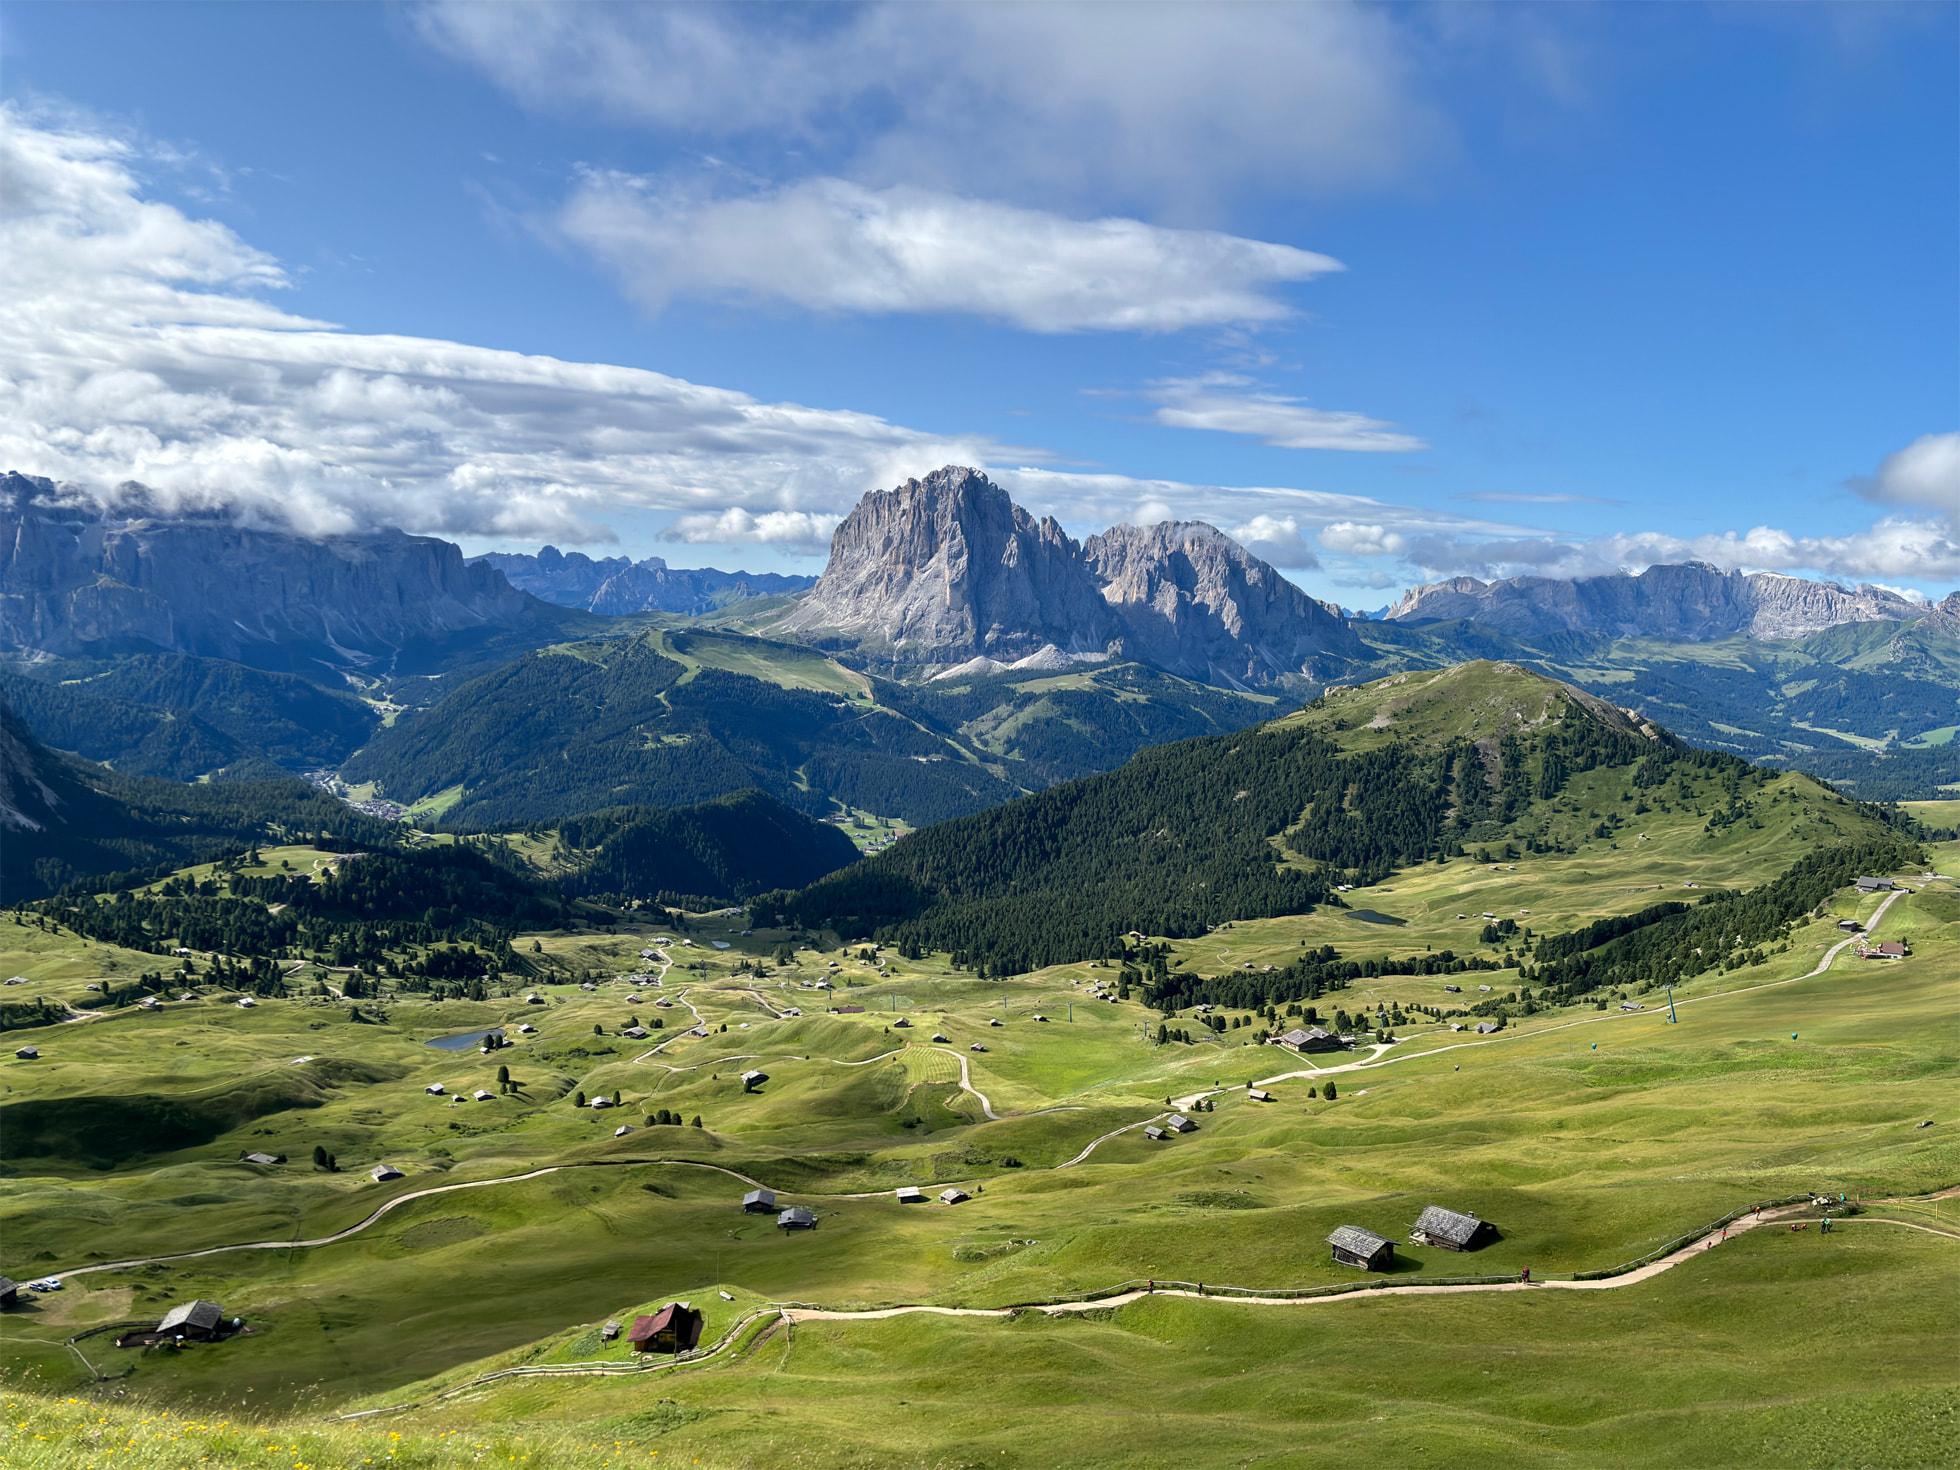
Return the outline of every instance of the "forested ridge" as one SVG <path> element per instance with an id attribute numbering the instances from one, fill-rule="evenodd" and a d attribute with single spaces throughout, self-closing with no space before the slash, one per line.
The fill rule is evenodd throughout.
<path id="1" fill-rule="evenodd" d="M 748 898 L 759 891 L 807 884 L 853 861 L 858 854 L 855 844 L 833 825 L 813 819 L 758 791 L 744 791 L 691 807 L 675 809 L 624 807 L 590 813 L 557 823 L 557 837 L 565 848 L 585 851 L 561 885 L 567 893 L 605 898 L 651 900 L 661 904 L 698 910 Z"/>

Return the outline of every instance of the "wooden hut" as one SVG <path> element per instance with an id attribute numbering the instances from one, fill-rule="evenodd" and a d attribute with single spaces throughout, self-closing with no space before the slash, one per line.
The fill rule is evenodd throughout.
<path id="1" fill-rule="evenodd" d="M 742 1206 L 744 1211 L 750 1213 L 777 1213 L 777 1198 L 775 1192 L 764 1188 L 758 1188 L 743 1195 Z"/>
<path id="2" fill-rule="evenodd" d="M 1170 1131 L 1182 1134 L 1197 1130 L 1198 1125 L 1191 1119 L 1181 1114 L 1172 1114 L 1165 1122 L 1165 1127 Z"/>
<path id="3" fill-rule="evenodd" d="M 956 1187 L 950 1187 L 940 1193 L 939 1198 L 942 1204 L 951 1205 L 967 1201 L 970 1197 L 967 1192 Z"/>
<path id="4" fill-rule="evenodd" d="M 1486 1223 L 1476 1217 L 1431 1204 L 1423 1210 L 1411 1232 L 1411 1239 L 1417 1243 L 1459 1252 L 1474 1249 L 1488 1228 Z"/>
<path id="5" fill-rule="evenodd" d="M 895 1190 L 895 1197 L 901 1204 L 919 1203 L 923 1202 L 925 1198 L 922 1191 L 916 1186 L 903 1186 Z"/>
<path id="6" fill-rule="evenodd" d="M 383 1163 L 375 1166 L 371 1171 L 371 1178 L 376 1182 L 386 1182 L 402 1178 L 403 1172 L 391 1164 Z"/>
<path id="7" fill-rule="evenodd" d="M 777 1223 L 782 1230 L 813 1229 L 817 1224 L 817 1218 L 811 1210 L 803 1207 L 791 1207 L 779 1213 Z"/>
<path id="8" fill-rule="evenodd" d="M 689 1304 L 676 1302 L 666 1305 L 655 1314 L 638 1316 L 627 1335 L 628 1343 L 635 1352 L 678 1353 L 691 1348 L 698 1339 L 701 1322 L 700 1316 Z"/>
<path id="9" fill-rule="evenodd" d="M 1369 1271 L 1390 1269 L 1394 1260 L 1394 1246 L 1389 1240 L 1360 1227 L 1344 1225 L 1339 1227 L 1326 1238 L 1336 1262 Z"/>
<path id="10" fill-rule="evenodd" d="M 752 1069 L 739 1074 L 745 1092 L 752 1091 L 769 1080 L 769 1073 L 756 1069 Z"/>
<path id="11" fill-rule="evenodd" d="M 161 1320 L 156 1330 L 158 1337 L 209 1340 L 218 1337 L 223 1325 L 223 1311 L 219 1304 L 202 1300 L 175 1306 Z"/>
<path id="12" fill-rule="evenodd" d="M 19 1283 L 6 1276 L 0 1276 L 0 1309 L 12 1308 L 19 1305 Z"/>

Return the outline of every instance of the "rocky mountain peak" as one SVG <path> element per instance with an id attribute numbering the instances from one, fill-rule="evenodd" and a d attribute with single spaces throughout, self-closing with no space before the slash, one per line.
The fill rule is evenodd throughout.
<path id="1" fill-rule="evenodd" d="M 1855 589 L 1771 573 L 1726 572 L 1704 562 L 1652 565 L 1636 576 L 1623 572 L 1580 578 L 1521 577 L 1488 583 L 1467 576 L 1411 589 L 1387 614 L 1392 621 L 1473 620 L 1516 638 L 1572 631 L 1618 637 L 1703 641 L 1739 634 L 1766 639 L 1796 639 L 1848 622 L 1915 619 L 1925 609 L 1887 589 L 1864 585 Z"/>
<path id="2" fill-rule="evenodd" d="M 1264 684 L 1282 675 L 1307 672 L 1315 658 L 1357 656 L 1362 648 L 1337 611 L 1313 600 L 1221 531 L 1202 522 L 1168 522 L 1149 527 L 1118 526 L 1078 546 L 1052 517 L 1037 520 L 977 470 L 950 465 L 918 480 L 866 495 L 833 536 L 830 562 L 811 595 L 780 625 L 783 631 L 856 643 L 914 661 L 964 665 L 977 658 L 1015 666 L 1052 645 L 1054 657 L 1117 653 L 1192 678 L 1233 685 Z"/>

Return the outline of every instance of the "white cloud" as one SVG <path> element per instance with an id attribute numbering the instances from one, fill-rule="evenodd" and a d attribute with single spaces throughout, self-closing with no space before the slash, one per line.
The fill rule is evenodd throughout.
<path id="1" fill-rule="evenodd" d="M 1318 538 L 1323 548 L 1333 553 L 1354 556 L 1400 555 L 1409 545 L 1404 536 L 1381 525 L 1343 521 L 1331 524 L 1322 529 Z"/>
<path id="2" fill-rule="evenodd" d="M 652 5 L 457 4 L 426 5 L 416 16 L 423 36 L 536 109 L 650 126 L 678 141 L 774 166 L 790 149 L 820 170 L 867 182 L 994 192 L 1026 202 L 1165 207 L 1193 215 L 1231 194 L 1373 184 L 1400 175 L 1412 159 L 1436 153 L 1446 133 L 1433 111 L 1410 95 L 1409 43 L 1392 12 L 1341 2 L 1237 7 L 1226 25 L 1206 6 L 872 4 L 852 7 Z"/>
<path id="3" fill-rule="evenodd" d="M 1960 432 L 1925 434 L 1908 446 L 1884 457 L 1874 476 L 1853 478 L 1851 485 L 1866 497 L 1883 503 L 1926 506 L 1951 515 L 1960 515 Z"/>
<path id="4" fill-rule="evenodd" d="M 1268 289 L 1343 268 L 1326 255 L 1209 231 L 1165 229 L 1121 217 L 1088 221 L 904 186 L 875 191 L 834 178 L 817 178 L 745 198 L 709 198 L 657 181 L 609 172 L 588 174 L 556 217 L 555 230 L 600 258 L 633 297 L 656 309 L 675 296 L 781 301 L 821 313 L 972 313 L 1038 332 L 1098 330 L 1171 331 L 1197 326 L 1252 326 L 1292 314 Z"/>
<path id="5" fill-rule="evenodd" d="M 1405 555 L 1409 565 L 1427 579 L 1466 574 L 1490 579 L 1528 574 L 1568 578 L 1694 560 L 1722 567 L 1869 580 L 1881 578 L 1913 578 L 1944 584 L 1960 579 L 1960 532 L 1950 518 L 1887 517 L 1866 529 L 1841 536 L 1802 536 L 1769 526 L 1683 538 L 1660 532 L 1621 533 L 1578 542 L 1551 537 L 1481 539 L 1438 533 L 1412 539 Z"/>
<path id="6" fill-rule="evenodd" d="M 1294 570 L 1318 569 L 1319 561 L 1301 534 L 1297 517 L 1260 514 L 1243 524 L 1229 529 L 1228 533 L 1255 555 L 1280 568 Z"/>
<path id="7" fill-rule="evenodd" d="M 930 436 L 866 414 L 776 403 L 639 369 L 560 360 L 432 339 L 350 333 L 282 311 L 261 297 L 288 284 L 279 264 L 218 224 L 144 197 L 142 149 L 101 129 L 0 107 L 0 174 L 8 191 L 0 235 L 0 466 L 102 489 L 132 478 L 154 487 L 168 503 L 222 504 L 322 533 L 381 523 L 446 534 L 603 540 L 602 515 L 641 508 L 697 512 L 835 510 L 869 489 L 952 462 L 981 463 L 1011 452 L 983 436 Z"/>
<path id="8" fill-rule="evenodd" d="M 662 535 L 662 539 L 692 544 L 739 545 L 770 545 L 800 556 L 826 555 L 831 535 L 842 517 L 838 515 L 795 511 L 770 511 L 757 515 L 735 506 L 716 514 L 702 513 L 682 515 Z"/>
<path id="9" fill-rule="evenodd" d="M 1210 430 L 1253 436 L 1274 447 L 1367 452 L 1410 452 L 1428 447 L 1422 440 L 1393 430 L 1390 425 L 1354 412 L 1315 410 L 1298 399 L 1265 392 L 1236 391 L 1248 381 L 1222 374 L 1199 378 L 1163 380 L 1153 385 L 1148 395 L 1160 402 L 1152 417 L 1165 426 Z"/>

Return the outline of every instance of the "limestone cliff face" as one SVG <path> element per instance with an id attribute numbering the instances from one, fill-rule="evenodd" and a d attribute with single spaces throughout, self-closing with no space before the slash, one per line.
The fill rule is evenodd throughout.
<path id="1" fill-rule="evenodd" d="M 1511 636 L 1528 637 L 1568 631 L 1701 642 L 1740 633 L 1763 639 L 1794 639 L 1850 622 L 1913 619 L 1925 609 L 1885 589 L 1864 585 L 1855 589 L 1768 573 L 1723 572 L 1704 563 L 1652 566 L 1637 576 L 1622 573 L 1574 579 L 1523 577 L 1490 583 L 1467 577 L 1411 589 L 1386 615 L 1394 621 L 1471 619 Z"/>
<path id="2" fill-rule="evenodd" d="M 836 531 L 827 568 L 810 595 L 778 626 L 786 633 L 852 642 L 907 660 L 955 665 L 978 659 L 1017 664 L 1051 646 L 1061 654 L 1133 658 L 1190 678 L 1231 685 L 1263 685 L 1284 674 L 1315 673 L 1315 659 L 1361 657 L 1366 652 L 1338 613 L 1313 600 L 1224 534 L 1203 523 L 1169 523 L 1147 528 L 1119 526 L 1078 546 L 1051 518 L 1037 521 L 977 471 L 948 466 L 922 479 L 866 496 Z"/>
<path id="3" fill-rule="evenodd" d="M 1340 613 L 1307 596 L 1273 568 L 1217 529 L 1201 522 L 1167 522 L 1149 527 L 1118 526 L 1084 543 L 1084 555 L 1104 597 L 1123 625 L 1125 654 L 1186 677 L 1221 683 L 1258 685 L 1286 673 L 1311 672 L 1317 657 L 1363 657 L 1366 652 Z"/>
<path id="4" fill-rule="evenodd" d="M 122 514 L 62 493 L 48 480 L 11 474 L 0 478 L 0 647 L 73 655 L 155 648 L 281 667 L 309 661 L 358 668 L 413 645 L 539 624 L 548 611 L 489 567 L 470 566 L 452 543 L 393 530 L 321 540 L 243 526 L 214 515 L 157 516 L 135 495 Z"/>
<path id="5" fill-rule="evenodd" d="M 956 662 L 978 656 L 1015 660 L 1051 643 L 1068 652 L 1104 652 L 1121 629 L 1100 594 L 1077 545 L 1052 518 L 1038 521 L 972 468 L 948 467 L 890 490 L 866 495 L 833 535 L 829 563 L 813 590 L 779 625 L 785 633 L 842 638 L 921 662 Z"/>

